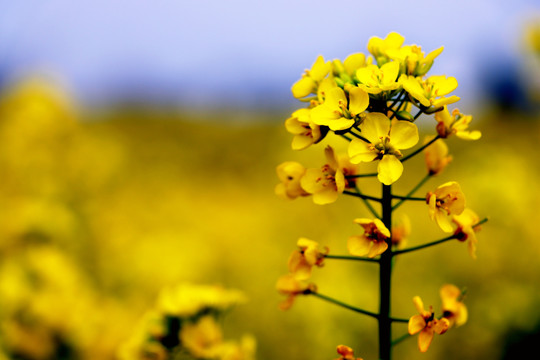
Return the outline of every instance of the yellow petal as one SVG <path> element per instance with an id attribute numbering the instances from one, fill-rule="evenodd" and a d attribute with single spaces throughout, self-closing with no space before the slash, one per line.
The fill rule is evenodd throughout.
<path id="1" fill-rule="evenodd" d="M 403 172 L 403 167 L 402 163 L 398 160 L 396 156 L 392 155 L 384 155 L 382 159 L 379 161 L 378 168 L 378 178 L 380 182 L 386 185 L 390 185 L 399 179 Z"/>
<path id="2" fill-rule="evenodd" d="M 300 180 L 301 187 L 309 193 L 313 194 L 318 192 L 324 189 L 325 185 L 325 181 L 323 181 L 325 175 L 321 169 L 311 168 L 306 170 L 304 174 Z"/>
<path id="3" fill-rule="evenodd" d="M 387 116 L 381 113 L 376 112 L 367 114 L 360 126 L 361 132 L 364 137 L 369 140 L 372 144 L 376 144 L 381 141 L 381 137 L 386 137 L 389 133 L 391 123 Z"/>
<path id="4" fill-rule="evenodd" d="M 319 192 L 313 194 L 313 201 L 314 203 L 319 205 L 323 205 L 335 202 L 337 199 L 339 195 L 335 188 L 331 187 L 326 187 L 325 189 Z"/>
<path id="5" fill-rule="evenodd" d="M 296 135 L 294 136 L 291 144 L 291 148 L 294 150 L 301 150 L 305 149 L 310 146 L 314 143 L 314 139 L 308 136 L 303 135 L 299 134 L 301 135 Z"/>
<path id="6" fill-rule="evenodd" d="M 428 349 L 432 341 L 434 334 L 433 329 L 429 328 L 425 328 L 425 329 L 421 331 L 418 338 L 418 342 L 419 350 L 422 352 L 426 352 Z"/>
<path id="7" fill-rule="evenodd" d="M 371 258 L 372 258 L 385 252 L 388 248 L 388 244 L 384 241 L 378 241 L 376 242 L 371 242 L 373 243 L 371 248 L 367 256 Z"/>
<path id="8" fill-rule="evenodd" d="M 413 335 L 419 332 L 423 329 L 425 328 L 426 324 L 425 319 L 419 314 L 413 316 L 409 319 L 408 326 L 408 331 L 410 335 Z"/>
<path id="9" fill-rule="evenodd" d="M 363 162 L 370 162 L 376 159 L 379 153 L 367 143 L 359 139 L 353 139 L 350 143 L 348 149 L 348 154 L 350 158 L 351 163 L 356 164 Z"/>
<path id="10" fill-rule="evenodd" d="M 392 124 L 390 131 L 390 141 L 393 146 L 398 149 L 408 149 L 412 147 L 418 143 L 419 137 L 418 130 L 417 126 L 413 123 L 408 121 L 400 120 Z"/>
<path id="11" fill-rule="evenodd" d="M 399 62 L 395 61 L 391 61 L 381 66 L 381 71 L 384 75 L 383 76 L 382 83 L 384 84 L 388 84 L 396 82 L 399 72 Z"/>
<path id="12" fill-rule="evenodd" d="M 363 236 L 350 236 L 347 243 L 347 248 L 350 254 L 356 256 L 364 256 L 368 253 L 372 243 L 371 241 Z"/>
<path id="13" fill-rule="evenodd" d="M 293 85 L 291 89 L 292 93 L 295 98 L 302 98 L 309 95 L 310 94 L 316 90 L 317 86 L 315 82 L 312 78 L 307 76 L 304 76 L 295 83 Z"/>
<path id="14" fill-rule="evenodd" d="M 348 87 L 349 97 L 349 111 L 353 116 L 365 111 L 369 104 L 369 95 L 363 90 L 357 87 Z"/>

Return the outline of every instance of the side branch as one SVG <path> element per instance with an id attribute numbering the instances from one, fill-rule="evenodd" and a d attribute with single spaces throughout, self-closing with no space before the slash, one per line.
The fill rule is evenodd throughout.
<path id="1" fill-rule="evenodd" d="M 346 304 L 338 300 L 334 299 L 316 292 L 311 291 L 310 294 L 339 306 L 346 308 L 355 312 L 357 312 L 374 318 L 378 318 L 379 316 L 378 314 L 365 310 Z"/>
<path id="2" fill-rule="evenodd" d="M 429 146 L 441 137 L 438 135 L 431 140 L 427 143 L 423 145 L 416 150 L 412 153 L 400 159 L 401 162 L 403 162 L 411 158 L 419 153 Z"/>
<path id="3" fill-rule="evenodd" d="M 410 197 L 432 176 L 429 172 L 416 186 L 407 193 L 406 197 Z M 393 212 L 394 211 L 407 199 L 402 199 L 392 207 Z"/>
<path id="4" fill-rule="evenodd" d="M 365 195 L 359 192 L 360 191 L 354 192 L 345 190 L 344 192 L 343 190 L 343 194 L 345 194 L 353 196 L 358 197 L 365 200 L 370 200 L 374 201 L 381 202 L 381 199 L 379 198 L 367 195 Z"/>

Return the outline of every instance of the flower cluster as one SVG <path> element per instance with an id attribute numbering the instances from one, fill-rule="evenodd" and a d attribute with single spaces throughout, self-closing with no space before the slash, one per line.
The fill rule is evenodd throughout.
<path id="1" fill-rule="evenodd" d="M 427 352 L 435 333 L 441 335 L 451 328 L 460 326 L 466 323 L 468 316 L 467 309 L 462 301 L 464 294 L 460 289 L 453 285 L 447 284 L 440 289 L 440 294 L 442 302 L 442 315 L 436 318 L 431 306 L 427 311 L 420 297 L 416 296 L 413 298 L 413 302 L 419 314 L 410 317 L 408 324 L 408 330 L 410 335 L 414 335 L 418 333 L 418 347 L 421 352 Z"/>
<path id="2" fill-rule="evenodd" d="M 435 333 L 442 334 L 452 327 L 462 325 L 468 316 L 462 301 L 462 294 L 454 285 L 445 285 L 441 290 L 443 314 L 436 318 L 431 308 L 426 310 L 420 298 L 415 296 L 414 302 L 419 313 L 408 320 L 393 318 L 390 313 L 390 298 L 391 276 L 396 256 L 436 245 L 452 240 L 467 242 L 471 257 L 476 258 L 477 232 L 483 222 L 474 211 L 467 207 L 464 193 L 457 181 L 447 181 L 422 197 L 413 196 L 428 180 L 441 174 L 452 161 L 446 139 L 453 136 L 466 140 L 478 140 L 482 136 L 478 130 L 468 130 L 473 116 L 462 114 L 458 109 L 448 110 L 449 106 L 461 99 L 452 94 L 459 84 L 455 78 L 442 75 L 427 75 L 434 61 L 443 51 L 442 47 L 426 54 L 418 45 L 404 45 L 404 38 L 396 33 L 390 33 L 384 38 L 372 37 L 367 47 L 370 54 L 355 53 L 342 60 L 336 59 L 329 61 L 320 56 L 292 87 L 293 96 L 307 105 L 295 111 L 285 122 L 286 130 L 293 135 L 292 150 L 302 150 L 321 143 L 333 135 L 346 141 L 345 149 L 339 149 L 333 141 L 325 146 L 325 165 L 308 168 L 298 162 L 288 161 L 276 167 L 280 183 L 274 188 L 277 195 L 288 200 L 311 196 L 314 203 L 323 205 L 335 202 L 343 194 L 361 199 L 372 216 L 355 218 L 354 223 L 360 225 L 362 232 L 347 239 L 347 255 L 330 254 L 328 249 L 311 240 L 301 238 L 288 263 L 289 273 L 278 279 L 277 290 L 288 298 L 279 305 L 283 309 L 288 309 L 298 295 L 311 295 L 375 318 L 379 323 L 380 359 L 389 359 L 392 345 L 391 326 L 392 321 L 408 322 L 410 335 L 419 333 L 419 347 L 422 352 L 427 350 Z M 379 263 L 380 287 L 380 312 L 375 313 L 361 309 L 319 293 L 314 283 L 308 283 L 314 265 L 320 267 L 326 259 L 336 259 L 374 262 Z M 392 214 L 404 201 L 422 201 L 427 204 L 425 214 L 448 236 L 438 240 L 407 248 L 406 244 L 411 234 L 410 218 L 405 215 L 397 222 Z M 393 193 L 392 185 L 404 175 L 404 162 L 423 152 L 427 171 L 418 184 L 404 196 Z M 366 195 L 358 179 L 372 177 L 382 184 L 381 197 Z M 421 144 L 417 121 L 422 118 L 431 119 L 431 124 L 421 128 L 431 130 Z M 338 352 L 342 359 L 355 359 L 351 349 L 340 345 Z M 376 164 L 376 172 L 363 172 L 361 167 L 370 164 Z"/>
<path id="3" fill-rule="evenodd" d="M 225 289 L 219 286 L 209 286 L 186 284 L 181 284 L 174 287 L 164 288 L 159 295 L 155 306 L 144 315 L 132 336 L 122 347 L 119 355 L 121 359 L 130 360 L 155 359 L 163 360 L 174 359 L 184 355 L 194 359 L 239 360 L 250 360 L 254 358 L 255 346 L 255 341 L 251 336 L 245 335 L 239 342 L 223 340 L 223 331 L 217 321 L 220 314 L 234 305 L 245 301 L 244 295 L 239 291 Z"/>

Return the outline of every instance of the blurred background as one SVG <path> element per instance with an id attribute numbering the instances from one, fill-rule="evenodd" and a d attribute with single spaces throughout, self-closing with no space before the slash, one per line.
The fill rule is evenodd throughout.
<path id="1" fill-rule="evenodd" d="M 317 206 L 308 197 L 287 203 L 274 195 L 276 165 L 287 160 L 299 161 L 309 167 L 321 166 L 322 146 L 294 153 L 282 122 L 302 104 L 292 98 L 290 87 L 321 53 L 326 59 L 341 58 L 356 52 L 367 52 L 368 38 L 396 31 L 405 36 L 405 44 L 419 44 L 425 52 L 444 46 L 430 73 L 457 77 L 460 111 L 475 116 L 471 128 L 482 131 L 482 139 L 473 143 L 450 138 L 449 147 L 454 160 L 448 169 L 421 189 L 420 194 L 452 179 L 460 182 L 470 207 L 489 221 L 478 235 L 478 260 L 471 260 L 463 243 L 453 242 L 400 257 L 395 269 L 393 307 L 395 316 L 407 318 L 416 313 L 411 297 L 418 295 L 438 309 L 440 286 L 448 282 L 467 288 L 468 324 L 435 339 L 424 359 L 518 359 L 540 340 L 540 238 L 538 234 L 540 193 L 537 184 L 540 172 L 540 8 L 536 1 L 371 2 L 281 1 L 103 1 L 28 1 L 0 2 L 0 280 L 0 359 L 113 359 L 143 313 L 153 305 L 160 288 L 184 282 L 219 285 L 244 291 L 250 302 L 237 307 L 225 318 L 225 336 L 233 338 L 249 332 L 257 338 L 257 359 L 336 358 L 335 346 L 346 343 L 366 360 L 377 358 L 376 322 L 314 298 L 300 298 L 287 313 L 277 309 L 282 298 L 275 290 L 276 279 L 287 272 L 287 260 L 299 237 L 307 237 L 330 247 L 332 254 L 346 254 L 346 238 L 361 231 L 351 220 L 369 215 L 361 202 L 345 197 L 328 206 Z M 321 293 L 373 311 L 378 307 L 376 265 L 333 260 L 313 273 Z M 403 205 L 399 211 L 413 214 L 410 246 L 443 237 L 429 219 L 424 204 Z M 395 183 L 396 192 L 405 193 L 426 173 L 422 158 L 410 161 L 409 175 Z M 395 359 L 417 359 L 416 339 L 408 339 L 394 348 Z M 360 186 L 377 194 L 380 186 L 363 179 Z M 406 333 L 406 325 L 395 324 L 395 336 Z"/>

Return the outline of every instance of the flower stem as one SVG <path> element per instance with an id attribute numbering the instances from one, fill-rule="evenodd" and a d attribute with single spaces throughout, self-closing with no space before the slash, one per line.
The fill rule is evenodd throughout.
<path id="1" fill-rule="evenodd" d="M 408 333 L 406 333 L 392 341 L 392 344 L 393 346 L 398 344 L 407 339 L 411 337 L 412 336 Z"/>
<path id="2" fill-rule="evenodd" d="M 359 261 L 372 262 L 379 262 L 379 260 L 377 259 L 372 258 L 355 256 L 341 255 L 333 255 L 327 254 L 323 256 L 328 259 L 332 259 L 351 260 Z"/>
<path id="3" fill-rule="evenodd" d="M 365 173 L 367 174 L 362 174 L 348 175 L 344 176 L 348 179 L 360 178 L 365 177 L 373 177 L 378 176 L 378 173 Z"/>
<path id="4" fill-rule="evenodd" d="M 429 172 L 416 186 L 407 193 L 406 197 L 409 197 L 413 195 L 421 186 L 425 184 L 425 183 L 431 176 L 431 174 Z M 394 211 L 407 199 L 402 199 L 392 207 L 393 212 Z"/>
<path id="5" fill-rule="evenodd" d="M 418 197 L 406 196 L 392 195 L 392 198 L 396 199 L 407 200 L 422 201 L 426 201 L 426 198 L 424 197 Z"/>
<path id="6" fill-rule="evenodd" d="M 390 360 L 392 344 L 391 328 L 392 320 L 390 316 L 391 294 L 392 253 L 391 242 L 390 237 L 387 241 L 389 246 L 387 250 L 381 254 L 380 263 L 380 302 L 379 319 L 379 359 L 384 360 Z M 387 228 L 391 230 L 392 220 L 392 200 L 391 185 L 382 185 L 382 221 Z"/>
<path id="7" fill-rule="evenodd" d="M 377 318 L 379 317 L 379 315 L 375 313 L 362 309 L 346 304 L 340 301 L 321 294 L 317 292 L 316 292 L 311 291 L 310 294 L 315 296 L 326 301 L 330 302 L 334 304 L 362 314 Z"/>
<path id="8" fill-rule="evenodd" d="M 427 143 L 423 145 L 416 150 L 412 153 L 399 160 L 402 162 L 403 162 L 411 158 L 419 153 L 429 146 L 441 137 L 439 136 L 441 135 L 437 135 Z"/>

